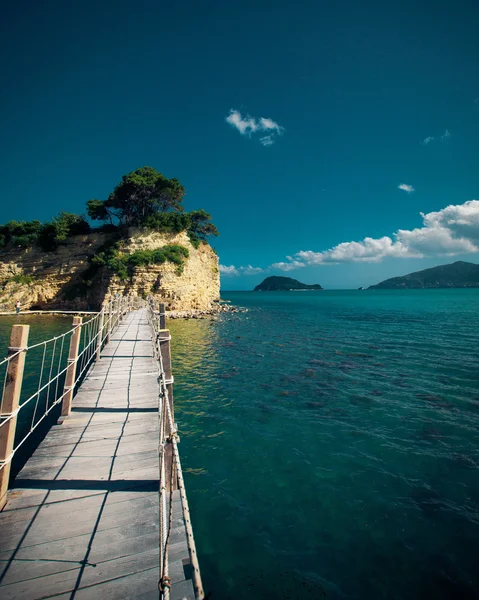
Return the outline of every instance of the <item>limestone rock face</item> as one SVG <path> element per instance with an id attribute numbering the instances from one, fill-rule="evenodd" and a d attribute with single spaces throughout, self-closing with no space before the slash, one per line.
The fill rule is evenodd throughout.
<path id="1" fill-rule="evenodd" d="M 157 249 L 167 244 L 179 244 L 189 249 L 189 258 L 185 259 L 184 269 L 181 275 L 177 275 L 177 266 L 168 262 L 163 264 L 137 268 L 130 279 L 123 281 L 103 268 L 97 273 L 88 289 L 79 285 L 82 281 L 81 276 L 89 266 L 89 259 L 110 239 L 112 234 L 96 233 L 71 237 L 54 252 L 45 252 L 36 246 L 28 249 L 18 248 L 0 252 L 0 310 L 12 310 L 17 300 L 21 302 L 23 309 L 33 308 L 46 309 L 98 309 L 104 301 L 117 292 L 121 294 L 128 293 L 141 296 L 152 295 L 160 302 L 165 302 L 167 310 L 208 310 L 219 297 L 219 273 L 217 256 L 209 245 L 201 243 L 197 250 L 192 246 L 186 233 L 164 234 L 141 229 L 131 229 L 127 240 L 122 243 L 122 252 L 131 253 L 137 250 L 148 250 Z"/>
<path id="2" fill-rule="evenodd" d="M 209 310 L 213 302 L 219 300 L 220 294 L 220 281 L 218 263 L 218 257 L 209 245 L 201 243 L 197 250 L 192 246 L 186 233 L 168 234 L 147 231 L 139 229 L 131 229 L 129 239 L 124 248 L 124 252 L 131 253 L 137 250 L 150 250 L 160 248 L 168 244 L 178 244 L 189 249 L 189 257 L 185 262 L 183 273 L 178 276 L 176 264 L 168 263 L 137 268 L 131 282 L 121 282 L 116 275 L 111 280 L 108 293 L 128 293 L 141 296 L 152 294 L 157 300 L 165 303 L 167 310 Z"/>

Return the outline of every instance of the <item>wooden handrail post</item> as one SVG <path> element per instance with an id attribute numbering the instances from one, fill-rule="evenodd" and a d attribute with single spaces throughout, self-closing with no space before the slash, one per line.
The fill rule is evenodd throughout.
<path id="1" fill-rule="evenodd" d="M 159 307 L 159 325 L 160 329 L 165 329 L 166 327 L 166 323 L 165 304 L 160 302 Z"/>
<path id="2" fill-rule="evenodd" d="M 99 317 L 98 334 L 96 350 L 96 361 L 100 360 L 100 356 L 102 343 L 102 339 L 104 323 L 104 319 L 105 307 L 103 306 Z"/>
<path id="3" fill-rule="evenodd" d="M 60 422 L 70 414 L 74 390 L 79 347 L 81 334 L 82 322 L 82 317 L 73 317 L 73 324 L 74 330 L 71 337 L 68 360 L 68 366 L 66 374 L 64 389 L 64 395 L 62 403 L 61 417 Z"/>
<path id="4" fill-rule="evenodd" d="M 113 301 L 111 297 L 110 298 L 109 302 L 108 323 L 108 329 L 106 341 L 107 345 L 110 341 L 112 329 L 113 309 Z"/>
<path id="5" fill-rule="evenodd" d="M 2 510 L 6 503 L 14 441 L 17 419 L 16 412 L 19 406 L 20 398 L 29 332 L 29 325 L 13 325 L 10 340 L 10 346 L 8 350 L 8 356 L 16 355 L 8 362 L 5 387 L 1 404 L 0 423 L 5 422 L 0 429 L 0 468 L 0 493 L 0 510 Z"/>
<path id="6" fill-rule="evenodd" d="M 171 337 L 169 329 L 160 329 L 158 332 L 158 337 L 160 344 L 160 350 L 164 372 L 166 385 L 168 393 L 169 403 L 173 424 L 174 422 L 173 381 L 170 342 Z M 165 449 L 166 472 L 171 473 L 171 461 L 173 461 L 173 452 L 172 445 L 168 444 Z M 166 481 L 167 489 L 177 490 L 178 488 L 176 477 L 175 480 L 170 482 Z M 167 425 L 167 435 L 169 436 L 171 433 L 168 423 Z"/>

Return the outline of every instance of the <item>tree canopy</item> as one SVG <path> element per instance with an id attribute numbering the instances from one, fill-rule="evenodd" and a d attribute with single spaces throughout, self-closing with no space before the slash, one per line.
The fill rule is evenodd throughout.
<path id="1" fill-rule="evenodd" d="M 87 202 L 88 215 L 92 219 L 122 226 L 145 226 L 159 231 L 170 232 L 187 231 L 193 244 L 197 245 L 201 241 L 205 241 L 209 235 L 219 236 L 217 228 L 211 221 L 211 215 L 202 209 L 185 213 L 181 202 L 185 194 L 185 189 L 176 178 L 169 179 L 151 167 L 146 166 L 125 175 L 106 200 L 93 199 Z"/>
<path id="2" fill-rule="evenodd" d="M 94 199 L 87 202 L 88 215 L 94 220 L 100 220 L 127 226 L 144 224 L 145 220 L 156 214 L 172 211 L 183 212 L 182 200 L 185 194 L 185 189 L 176 178 L 169 179 L 151 167 L 146 166 L 123 176 L 121 181 L 109 196 L 107 200 L 100 200 Z"/>

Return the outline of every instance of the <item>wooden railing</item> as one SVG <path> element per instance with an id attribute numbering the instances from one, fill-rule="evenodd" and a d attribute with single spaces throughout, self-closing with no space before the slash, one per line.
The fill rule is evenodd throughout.
<path id="1" fill-rule="evenodd" d="M 10 476 L 12 460 L 19 449 L 53 410 L 57 406 L 61 403 L 61 414 L 60 421 L 70 414 L 72 401 L 75 389 L 93 362 L 99 359 L 101 349 L 110 339 L 112 332 L 116 329 L 126 313 L 145 304 L 145 300 L 136 297 L 125 296 L 113 298 L 97 313 L 87 313 L 85 317 L 75 316 L 70 330 L 60 335 L 28 346 L 29 325 L 15 324 L 12 328 L 7 356 L 0 364 L 1 399 L 0 404 L 0 511 L 5 505 Z M 34 353 L 36 357 L 36 365 L 29 369 L 29 356 Z M 27 394 L 22 394 L 25 373 L 28 377 L 28 385 Z M 22 435 L 16 435 L 19 416 L 22 421 Z"/>
<path id="2" fill-rule="evenodd" d="M 151 298 L 147 298 L 148 316 L 152 331 L 154 355 L 158 363 L 158 379 L 160 388 L 158 409 L 160 438 L 159 450 L 160 470 L 160 579 L 159 584 L 160 598 L 169 599 L 168 553 L 169 541 L 172 525 L 173 490 L 179 490 L 186 532 L 187 543 L 192 571 L 192 579 L 196 600 L 204 599 L 204 593 L 184 481 L 178 447 L 179 438 L 176 424 L 174 420 L 173 397 L 173 378 L 171 364 L 170 331 L 166 329 L 165 304 L 158 304 Z"/>

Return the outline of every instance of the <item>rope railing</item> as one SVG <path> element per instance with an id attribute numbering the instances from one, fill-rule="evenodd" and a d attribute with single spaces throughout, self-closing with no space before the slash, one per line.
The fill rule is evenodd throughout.
<path id="1" fill-rule="evenodd" d="M 12 459 L 20 448 L 38 427 L 58 405 L 62 402 L 62 418 L 70 413 L 74 390 L 95 360 L 100 357 L 100 352 L 127 312 L 138 305 L 138 299 L 124 296 L 111 299 L 100 312 L 87 314 L 85 323 L 79 316 L 73 318 L 73 327 L 66 332 L 34 344 L 28 345 L 29 325 L 13 325 L 7 357 L 0 361 L 0 382 L 1 388 L 0 411 L 0 511 L 5 499 Z M 28 367 L 24 374 L 25 360 Z"/>
<path id="2" fill-rule="evenodd" d="M 188 550 L 191 564 L 193 585 L 196 599 L 200 600 L 204 599 L 204 594 L 196 548 L 178 447 L 178 435 L 177 428 L 174 422 L 170 390 L 173 380 L 170 367 L 169 380 L 165 363 L 165 356 L 169 360 L 169 345 L 171 338 L 168 330 L 164 329 L 164 305 L 160 305 L 159 310 L 155 310 L 154 302 L 149 298 L 147 302 L 148 310 L 148 318 L 153 334 L 153 346 L 155 358 L 158 362 L 159 382 L 159 397 L 158 408 L 160 437 L 159 442 L 160 476 L 159 492 L 160 496 L 160 513 L 159 517 L 160 527 L 160 578 L 159 583 L 160 599 L 169 600 L 171 580 L 168 575 L 168 548 L 169 538 L 172 527 L 173 493 L 175 488 L 179 489 L 186 532 Z M 163 349 L 168 346 L 167 354 Z"/>

